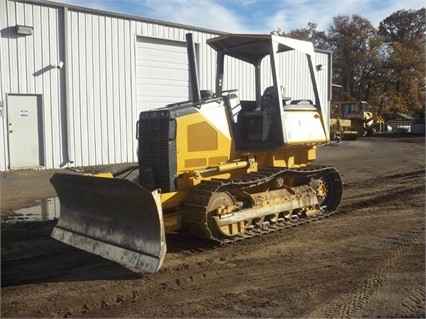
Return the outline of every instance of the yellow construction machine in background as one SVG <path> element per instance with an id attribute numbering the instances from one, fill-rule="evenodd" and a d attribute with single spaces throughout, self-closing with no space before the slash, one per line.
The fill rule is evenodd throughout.
<path id="1" fill-rule="evenodd" d="M 376 112 L 372 111 L 370 105 L 365 101 L 331 101 L 330 118 L 330 136 L 331 140 L 341 140 L 346 139 L 351 140 L 355 140 L 359 137 L 365 136 L 369 136 L 376 132 L 382 132 L 386 130 L 387 126 L 383 118 Z"/>

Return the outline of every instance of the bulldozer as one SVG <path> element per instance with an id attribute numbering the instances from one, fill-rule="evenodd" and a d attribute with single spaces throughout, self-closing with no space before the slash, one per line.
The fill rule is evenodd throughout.
<path id="1" fill-rule="evenodd" d="M 207 40 L 207 44 L 217 52 L 215 90 L 200 90 L 192 34 L 186 35 L 190 80 L 190 99 L 140 113 L 137 125 L 138 151 L 138 164 L 115 173 L 99 175 L 58 173 L 50 178 L 60 200 L 60 216 L 51 236 L 62 242 L 118 263 L 134 271 L 155 273 L 159 271 L 167 252 L 166 234 L 184 230 L 197 237 L 212 240 L 220 244 L 226 244 L 324 218 L 335 212 L 341 201 L 343 186 L 340 174 L 333 166 L 315 165 L 317 146 L 329 142 L 328 131 L 318 89 L 315 72 L 314 49 L 310 42 L 272 35 L 226 34 Z M 301 53 L 308 69 L 303 96 L 286 97 L 279 74 L 280 59 L 293 58 L 292 51 Z M 254 90 L 252 99 L 242 99 L 237 89 L 224 89 L 226 78 L 228 59 L 236 59 L 238 63 L 250 65 L 254 71 L 252 81 Z M 266 68 L 272 82 L 263 81 L 264 72 L 261 68 Z M 132 169 L 137 177 L 129 178 Z"/>
<path id="2" fill-rule="evenodd" d="M 331 140 L 341 140 L 345 139 L 350 140 L 356 140 L 357 137 L 370 136 L 376 132 L 382 132 L 387 130 L 387 125 L 383 117 L 373 110 L 368 102 L 360 100 L 342 100 L 342 86 L 333 84 L 333 89 L 339 89 L 339 99 L 331 102 L 330 119 L 330 136 Z"/>

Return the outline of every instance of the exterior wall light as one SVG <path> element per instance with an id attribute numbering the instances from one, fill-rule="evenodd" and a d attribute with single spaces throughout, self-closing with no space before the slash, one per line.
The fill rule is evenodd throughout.
<path id="1" fill-rule="evenodd" d="M 33 28 L 32 26 L 16 25 L 16 33 L 20 35 L 32 35 L 33 33 Z"/>
<path id="2" fill-rule="evenodd" d="M 63 61 L 59 61 L 58 64 L 50 64 L 51 69 L 52 68 L 56 68 L 59 69 L 63 68 L 64 64 L 64 63 Z"/>

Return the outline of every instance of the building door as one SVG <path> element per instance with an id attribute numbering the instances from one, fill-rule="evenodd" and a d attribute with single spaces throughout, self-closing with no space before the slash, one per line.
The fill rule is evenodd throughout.
<path id="1" fill-rule="evenodd" d="M 188 61 L 185 42 L 180 42 L 168 40 L 152 38 L 139 37 L 136 45 L 137 49 L 136 74 L 138 112 L 145 110 L 153 109 L 166 106 L 167 104 L 184 101 L 188 100 L 190 91 Z"/>
<path id="2" fill-rule="evenodd" d="M 7 100 L 8 131 L 9 151 L 10 169 L 29 168 L 35 168 L 44 166 L 43 149 L 43 141 L 41 96 L 37 95 L 8 95 Z"/>

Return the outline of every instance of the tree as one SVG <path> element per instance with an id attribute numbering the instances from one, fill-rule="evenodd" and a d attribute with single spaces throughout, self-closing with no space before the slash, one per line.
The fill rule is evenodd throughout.
<path id="1" fill-rule="evenodd" d="M 401 10 L 394 13 L 380 22 L 379 29 L 379 34 L 384 37 L 384 41 L 388 43 L 397 42 L 409 47 L 412 43 L 418 39 L 424 39 L 426 28 L 425 19 L 426 13 L 426 9 L 423 8 L 418 10 Z"/>
<path id="2" fill-rule="evenodd" d="M 328 29 L 327 40 L 329 45 L 333 53 L 333 83 L 342 85 L 344 99 L 370 100 L 377 84 L 376 79 L 381 67 L 380 50 L 382 43 L 381 38 L 378 36 L 377 31 L 368 20 L 358 15 L 352 15 L 352 17 L 339 15 L 333 18 L 333 25 Z"/>
<path id="3" fill-rule="evenodd" d="M 327 49 L 327 39 L 326 35 L 324 31 L 318 31 L 316 23 L 309 22 L 305 28 L 291 30 L 289 33 L 286 33 L 280 29 L 273 31 L 272 34 L 276 35 L 285 36 L 291 38 L 308 41 L 312 42 L 316 48 L 323 49 Z"/>
<path id="4" fill-rule="evenodd" d="M 401 10 L 392 14 L 380 23 L 378 32 L 383 38 L 387 49 L 387 53 L 384 57 L 383 62 L 382 83 L 381 92 L 383 97 L 381 106 L 386 112 L 390 113 L 403 112 L 418 117 L 424 118 L 425 104 L 425 95 L 424 91 L 425 83 L 425 39 L 426 27 L 425 22 L 426 8 L 418 10 Z"/>
<path id="5" fill-rule="evenodd" d="M 379 113 L 388 118 L 395 116 L 399 112 L 406 113 L 415 117 L 424 119 L 426 86 L 425 80 L 426 72 L 426 58 L 425 54 L 426 34 L 426 7 L 418 10 L 401 10 L 392 14 L 381 22 L 378 29 L 374 28 L 370 22 L 359 15 L 345 16 L 340 15 L 333 18 L 333 22 L 327 33 L 317 30 L 317 24 L 309 22 L 305 28 L 292 30 L 287 33 L 279 29 L 271 33 L 313 42 L 316 47 L 333 51 L 333 83 L 342 85 L 342 99 L 367 100 L 371 105 L 379 107 Z"/>

